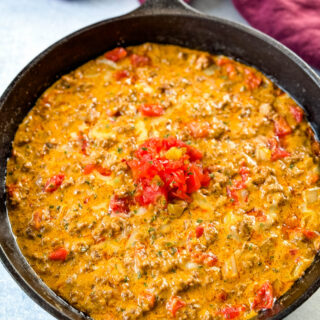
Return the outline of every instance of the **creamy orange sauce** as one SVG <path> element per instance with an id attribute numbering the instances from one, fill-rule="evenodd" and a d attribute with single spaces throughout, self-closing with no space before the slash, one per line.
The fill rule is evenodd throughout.
<path id="1" fill-rule="evenodd" d="M 301 110 L 291 98 L 257 70 L 228 58 L 175 46 L 149 44 L 114 50 L 85 64 L 59 80 L 42 95 L 18 129 L 13 144 L 12 157 L 8 160 L 7 181 L 10 220 L 20 248 L 30 264 L 47 285 L 71 304 L 97 320 L 122 319 L 249 319 L 262 309 L 271 308 L 275 300 L 288 290 L 312 262 L 319 247 L 319 147 Z"/>

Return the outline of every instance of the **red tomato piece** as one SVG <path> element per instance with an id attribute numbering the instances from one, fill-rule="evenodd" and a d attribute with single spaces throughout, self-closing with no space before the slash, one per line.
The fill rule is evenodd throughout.
<path id="1" fill-rule="evenodd" d="M 57 261 L 65 261 L 67 257 L 68 253 L 68 251 L 64 248 L 59 248 L 50 253 L 49 258 L 50 260 Z"/>
<path id="2" fill-rule="evenodd" d="M 291 128 L 287 122 L 285 118 L 281 117 L 280 117 L 274 121 L 274 127 L 275 133 L 278 137 L 282 137 L 284 136 L 292 133 L 292 129 Z"/>
<path id="3" fill-rule="evenodd" d="M 156 203 L 158 199 L 162 197 L 165 199 L 167 198 L 167 193 L 164 187 L 159 186 L 155 184 L 149 184 L 145 182 L 143 183 L 142 189 L 139 193 L 135 198 L 138 203 L 143 206 L 153 203 Z"/>
<path id="4" fill-rule="evenodd" d="M 89 164 L 85 166 L 83 170 L 83 173 L 86 175 L 91 174 L 96 168 L 96 164 Z"/>
<path id="5" fill-rule="evenodd" d="M 293 116 L 295 119 L 297 123 L 301 123 L 303 119 L 304 114 L 302 109 L 300 107 L 296 106 L 290 106 L 290 111 Z"/>
<path id="6" fill-rule="evenodd" d="M 220 57 L 219 59 L 218 57 L 217 64 L 219 66 L 221 66 L 232 63 L 232 60 L 228 58 L 224 57 Z"/>
<path id="7" fill-rule="evenodd" d="M 271 161 L 274 161 L 290 156 L 290 153 L 286 151 L 286 150 L 279 146 L 279 142 L 276 138 L 272 138 L 268 140 L 269 149 L 272 151 L 271 157 Z"/>
<path id="8" fill-rule="evenodd" d="M 302 229 L 302 232 L 304 235 L 308 240 L 312 240 L 318 237 L 320 235 L 317 232 L 305 229 Z"/>
<path id="9" fill-rule="evenodd" d="M 196 165 L 191 165 L 187 173 L 187 187 L 188 193 L 191 193 L 197 191 L 201 186 L 201 182 L 202 174 L 199 169 Z"/>
<path id="10" fill-rule="evenodd" d="M 234 203 L 238 203 L 239 201 L 239 199 L 235 189 L 231 188 L 228 186 L 226 187 L 227 195 L 233 202 Z"/>
<path id="11" fill-rule="evenodd" d="M 198 252 L 192 252 L 191 255 L 192 261 L 196 262 L 196 263 L 205 265 L 209 267 L 215 266 L 218 261 L 218 258 L 213 253 L 209 252 L 210 253 Z"/>
<path id="12" fill-rule="evenodd" d="M 282 148 L 279 147 L 275 149 L 272 152 L 271 157 L 271 161 L 274 161 L 285 158 L 286 157 L 290 156 L 290 153 L 285 150 Z"/>
<path id="13" fill-rule="evenodd" d="M 101 166 L 96 166 L 96 170 L 103 176 L 110 176 L 111 174 L 111 170 L 103 167 Z"/>
<path id="14" fill-rule="evenodd" d="M 125 214 L 129 213 L 130 209 L 129 206 L 131 201 L 130 200 L 128 197 L 123 197 L 121 198 L 116 195 L 113 195 L 110 200 L 109 208 L 109 212 L 113 214 Z"/>
<path id="15" fill-rule="evenodd" d="M 246 77 L 246 81 L 245 79 L 246 84 L 250 90 L 256 89 L 257 88 L 261 85 L 262 79 L 258 76 L 251 70 L 250 69 L 246 69 L 244 70 Z"/>
<path id="16" fill-rule="evenodd" d="M 271 309 L 273 306 L 274 300 L 273 293 L 273 289 L 268 280 L 267 282 L 265 282 L 257 292 L 256 295 L 256 297 L 253 303 L 253 308 L 256 310 L 267 309 Z"/>
<path id="17" fill-rule="evenodd" d="M 131 168 L 133 177 L 138 187 L 136 201 L 142 205 L 147 205 L 151 203 L 155 203 L 162 195 L 168 200 L 175 198 L 183 199 L 189 201 L 191 200 L 189 194 L 204 186 L 208 186 L 210 182 L 210 178 L 208 170 L 202 168 L 200 164 L 194 162 L 202 159 L 202 153 L 196 149 L 173 137 L 163 139 L 159 138 L 150 138 L 138 148 L 134 155 L 134 159 L 127 161 L 128 166 Z M 188 151 L 178 160 L 167 159 L 164 153 L 173 147 L 184 148 Z M 157 176 L 157 184 L 153 179 Z"/>
<path id="18" fill-rule="evenodd" d="M 194 161 L 202 159 L 203 155 L 202 152 L 195 148 L 196 147 L 191 146 L 187 146 L 187 153 L 189 156 L 191 161 Z"/>
<path id="19" fill-rule="evenodd" d="M 139 55 L 137 54 L 132 54 L 130 60 L 131 60 L 131 64 L 135 67 L 143 67 L 147 66 L 151 64 L 151 60 L 150 57 L 146 56 Z"/>
<path id="20" fill-rule="evenodd" d="M 86 175 L 91 174 L 94 170 L 98 171 L 101 175 L 106 176 L 110 176 L 111 174 L 111 170 L 108 169 L 96 164 L 89 164 L 84 167 L 83 172 Z"/>
<path id="21" fill-rule="evenodd" d="M 239 173 L 243 182 L 247 181 L 250 171 L 249 170 L 245 165 L 244 165 L 240 168 Z"/>
<path id="22" fill-rule="evenodd" d="M 189 123 L 188 122 L 187 126 L 192 137 L 195 138 L 203 138 L 208 136 L 209 132 L 210 126 L 208 122 L 200 122 L 194 121 Z"/>
<path id="23" fill-rule="evenodd" d="M 61 174 L 57 174 L 48 179 L 45 185 L 44 190 L 46 192 L 53 192 L 59 188 L 59 187 L 62 183 L 64 181 L 65 175 Z"/>
<path id="24" fill-rule="evenodd" d="M 203 235 L 204 231 L 204 227 L 202 226 L 197 226 L 195 230 L 196 236 L 198 238 L 199 238 Z"/>
<path id="25" fill-rule="evenodd" d="M 139 297 L 138 299 L 141 305 L 142 300 L 146 302 L 147 302 L 148 306 L 152 309 L 155 304 L 156 300 L 156 296 L 154 294 L 146 292 L 143 292 Z"/>
<path id="26" fill-rule="evenodd" d="M 127 78 L 131 75 L 130 74 L 128 70 L 118 70 L 120 71 L 116 71 L 114 74 L 114 78 L 118 81 L 123 80 L 121 79 Z"/>
<path id="27" fill-rule="evenodd" d="M 227 64 L 225 68 L 229 78 L 232 79 L 237 75 L 237 71 L 236 68 L 233 63 L 228 63 L 230 64 Z"/>
<path id="28" fill-rule="evenodd" d="M 164 110 L 162 106 L 158 104 L 144 104 L 139 107 L 140 111 L 143 115 L 151 117 L 156 117 L 162 115 L 164 112 Z"/>
<path id="29" fill-rule="evenodd" d="M 170 312 L 173 317 L 175 317 L 178 310 L 186 306 L 186 302 L 183 301 L 180 297 L 176 296 L 172 296 L 168 301 L 166 305 L 167 310 Z"/>
<path id="30" fill-rule="evenodd" d="M 116 62 L 122 59 L 127 56 L 127 52 L 124 48 L 120 47 L 119 47 L 105 53 L 105 58 L 114 62 Z"/>
<path id="31" fill-rule="evenodd" d="M 218 261 L 218 259 L 213 253 L 209 253 L 204 256 L 204 264 L 209 267 L 215 266 Z"/>
<path id="32" fill-rule="evenodd" d="M 238 317 L 239 317 L 242 312 L 245 311 L 245 307 L 243 306 L 226 306 L 217 313 L 221 314 L 226 319 L 234 319 Z"/>

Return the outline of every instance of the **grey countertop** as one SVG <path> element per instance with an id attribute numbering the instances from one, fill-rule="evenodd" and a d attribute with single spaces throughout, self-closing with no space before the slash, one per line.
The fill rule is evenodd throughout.
<path id="1" fill-rule="evenodd" d="M 10 0 L 0 0 L 0 94 L 3 92 L 13 78 L 29 61 L 48 46 L 62 37 L 86 25 L 108 18 L 126 13 L 137 7 L 137 0 L 20 0 L 16 1 Z M 53 318 L 35 303 L 20 289 L 0 263 L 0 320 L 53 320 Z M 230 0 L 193 0 L 194 8 L 204 12 L 246 24 L 244 20 L 233 7 Z M 290 320 L 309 320 L 320 319 L 320 291 L 319 291 L 286 319 Z"/>

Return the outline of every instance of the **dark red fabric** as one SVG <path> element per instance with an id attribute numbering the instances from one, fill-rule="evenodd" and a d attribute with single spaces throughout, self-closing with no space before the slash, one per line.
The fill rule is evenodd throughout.
<path id="1" fill-rule="evenodd" d="M 306 61 L 315 67 L 320 68 L 320 0 L 233 0 L 235 7 L 252 26 L 262 31 L 275 38 L 293 50 Z"/>
<path id="2" fill-rule="evenodd" d="M 140 4 L 142 4 L 147 0 L 139 0 Z M 187 3 L 190 3 L 192 1 L 190 0 L 183 0 Z"/>

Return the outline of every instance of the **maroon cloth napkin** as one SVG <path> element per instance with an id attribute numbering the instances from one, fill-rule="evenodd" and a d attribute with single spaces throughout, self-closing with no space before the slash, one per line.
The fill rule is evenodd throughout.
<path id="1" fill-rule="evenodd" d="M 140 4 L 142 4 L 147 0 L 139 0 Z M 187 3 L 190 3 L 192 1 L 190 0 L 183 0 Z"/>
<path id="2" fill-rule="evenodd" d="M 320 0 L 233 0 L 234 5 L 247 21 L 254 27 L 262 31 L 275 38 L 293 50 L 306 61 L 316 68 L 320 68 Z"/>

